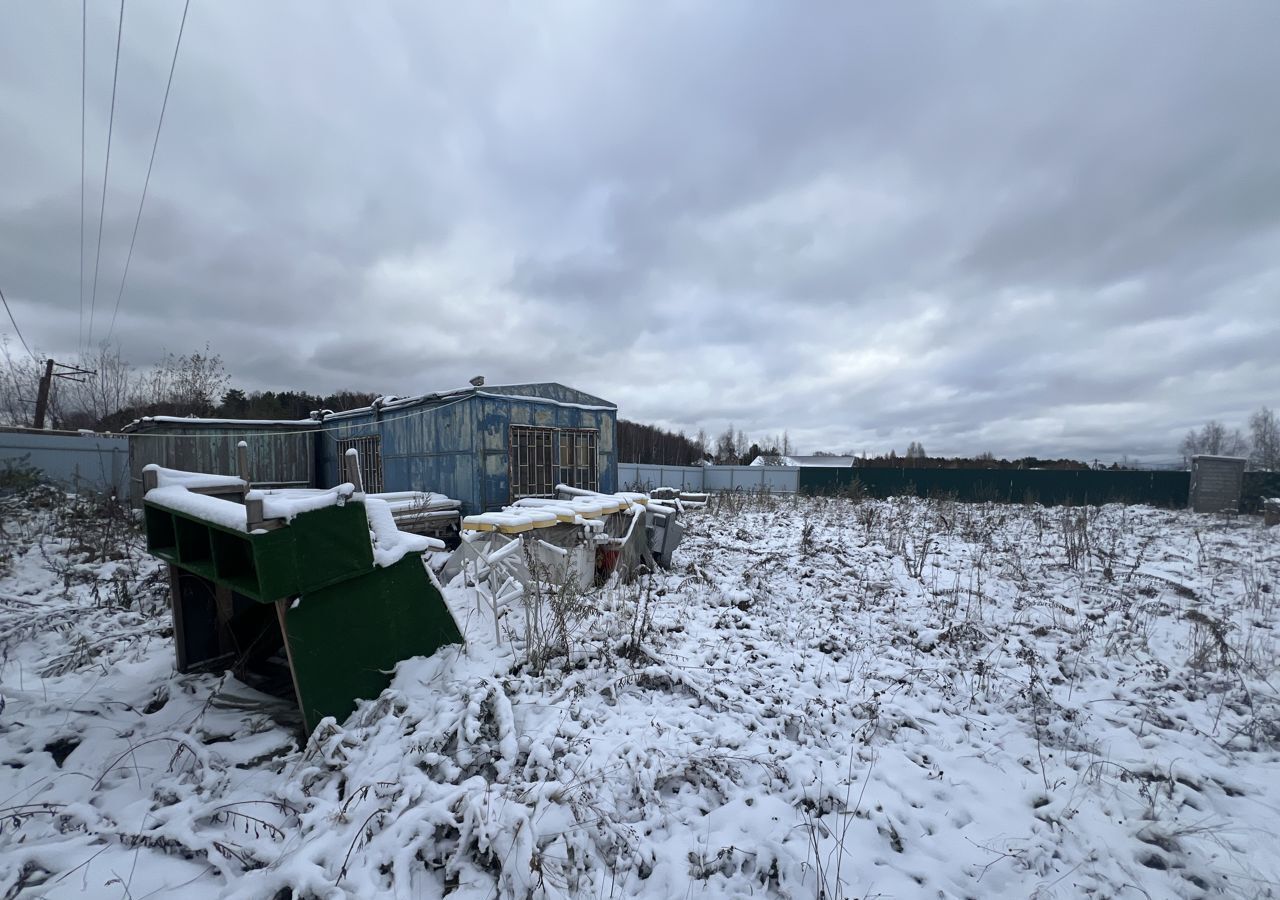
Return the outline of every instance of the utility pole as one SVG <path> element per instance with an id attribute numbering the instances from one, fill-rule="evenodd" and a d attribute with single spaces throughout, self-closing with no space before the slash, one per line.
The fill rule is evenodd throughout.
<path id="1" fill-rule="evenodd" d="M 33 425 L 36 430 L 43 430 L 45 426 L 45 418 L 47 413 L 53 378 L 57 377 L 81 383 L 85 380 L 82 376 L 96 375 L 96 371 L 86 370 L 72 365 L 56 363 L 53 359 L 47 359 L 44 373 L 40 380 L 38 391 Z M 54 372 L 55 367 L 67 370 L 62 372 Z"/>
<path id="2" fill-rule="evenodd" d="M 45 420 L 55 363 L 53 359 L 47 359 L 44 374 L 40 379 L 34 417 L 34 429 L 39 430 L 44 430 Z"/>

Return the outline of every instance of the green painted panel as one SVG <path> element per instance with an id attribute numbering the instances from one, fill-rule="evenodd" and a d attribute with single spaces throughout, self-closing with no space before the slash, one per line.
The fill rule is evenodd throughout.
<path id="1" fill-rule="evenodd" d="M 390 674 L 397 662 L 415 656 L 428 656 L 444 645 L 462 642 L 462 635 L 418 555 L 410 554 L 389 568 L 378 568 L 361 577 L 304 594 L 296 607 L 286 609 L 285 622 L 291 658 L 307 730 L 312 730 L 322 717 L 332 715 L 341 722 L 354 709 L 356 699 L 376 698 L 390 682 Z"/>
<path id="2" fill-rule="evenodd" d="M 290 579 L 284 593 L 269 593 L 268 598 L 273 599 L 317 589 L 368 570 L 374 566 L 366 514 L 363 503 L 349 500 L 345 505 L 329 507 L 298 514 L 287 527 L 254 538 L 288 538 L 277 554 L 275 546 L 266 543 L 257 555 L 258 566 L 261 571 L 278 564 L 283 576 Z"/>
<path id="3" fill-rule="evenodd" d="M 352 501 L 341 507 L 333 506 L 298 514 L 286 528 L 251 535 L 146 503 L 145 518 L 150 553 L 221 584 L 260 602 L 271 602 L 361 575 L 374 567 L 364 504 Z"/>
<path id="4" fill-rule="evenodd" d="M 1036 502 L 1046 505 L 1068 504 L 1139 503 L 1176 508 L 1186 506 L 1189 481 L 1188 472 L 1168 471 L 999 469 L 943 469 L 891 467 L 826 468 L 806 466 L 799 471 L 799 490 L 809 494 L 838 494 L 848 491 L 855 479 L 867 495 L 877 497 L 900 495 L 943 496 L 971 502 Z"/>
<path id="5" fill-rule="evenodd" d="M 1241 502 L 1241 508 L 1242 512 L 1259 513 L 1262 509 L 1262 504 L 1265 499 L 1276 497 L 1280 497 L 1280 472 L 1258 471 L 1246 471 L 1244 475 Z"/>

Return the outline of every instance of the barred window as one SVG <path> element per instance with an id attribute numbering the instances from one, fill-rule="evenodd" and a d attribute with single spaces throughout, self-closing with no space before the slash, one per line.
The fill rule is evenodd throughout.
<path id="1" fill-rule="evenodd" d="M 598 431 L 591 429 L 564 429 L 559 432 L 560 466 L 560 482 L 573 487 L 590 490 L 599 490 L 597 446 Z"/>
<path id="2" fill-rule="evenodd" d="M 345 455 L 347 450 L 356 449 L 359 455 L 360 471 L 363 490 L 368 493 L 379 493 L 383 491 L 383 471 L 380 450 L 380 435 L 338 439 L 336 443 L 339 468 L 338 479 L 340 483 L 346 480 Z"/>
<path id="3" fill-rule="evenodd" d="M 550 428 L 514 425 L 510 427 L 509 456 L 510 491 L 512 500 L 533 496 L 549 496 L 553 494 L 555 485 L 555 472 L 553 450 L 555 430 Z"/>

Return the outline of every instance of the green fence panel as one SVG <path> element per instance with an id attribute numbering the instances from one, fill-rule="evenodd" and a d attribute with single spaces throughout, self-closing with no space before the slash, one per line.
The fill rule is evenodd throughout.
<path id="1" fill-rule="evenodd" d="M 1190 479 L 1187 472 L 1163 471 L 953 469 L 868 467 L 843 469 L 827 468 L 801 468 L 800 473 L 800 492 L 810 494 L 837 494 L 847 492 L 856 479 L 868 496 L 881 497 L 907 494 L 925 497 L 949 497 L 968 502 L 1037 502 L 1045 505 L 1123 503 L 1140 503 L 1165 507 L 1184 507 L 1187 503 Z"/>
<path id="2" fill-rule="evenodd" d="M 1260 513 L 1262 509 L 1262 503 L 1265 499 L 1280 497 L 1280 472 L 1245 471 L 1242 490 L 1241 507 L 1242 511 L 1252 513 Z"/>

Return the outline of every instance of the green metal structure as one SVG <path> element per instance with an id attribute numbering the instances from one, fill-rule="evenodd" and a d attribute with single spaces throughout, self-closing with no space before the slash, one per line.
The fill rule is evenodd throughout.
<path id="1" fill-rule="evenodd" d="M 144 506 L 148 551 L 170 564 L 177 659 L 179 671 L 225 667 L 256 688 L 296 698 L 308 734 L 325 715 L 344 720 L 360 698 L 375 698 L 389 683 L 391 670 L 404 658 L 429 655 L 444 645 L 463 642 L 461 633 L 418 553 L 408 553 L 388 566 L 376 566 L 364 504 L 354 497 L 345 503 L 298 513 L 288 521 L 267 522 L 268 528 L 241 531 L 147 499 Z"/>

